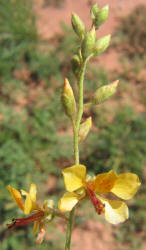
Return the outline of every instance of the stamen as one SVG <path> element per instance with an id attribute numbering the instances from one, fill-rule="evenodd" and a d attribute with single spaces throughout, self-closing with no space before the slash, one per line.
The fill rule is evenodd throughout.
<path id="1" fill-rule="evenodd" d="M 41 228 L 41 229 L 36 240 L 37 245 L 38 244 L 41 244 L 45 236 L 46 232 L 47 231 L 43 228 Z"/>
<path id="2" fill-rule="evenodd" d="M 44 215 L 44 212 L 42 211 L 40 211 L 32 215 L 27 217 L 28 218 L 24 218 L 12 219 L 12 223 L 11 224 L 7 224 L 5 225 L 9 227 L 7 228 L 10 228 L 16 226 L 22 226 L 33 223 L 35 221 L 40 221 Z"/>
<path id="3" fill-rule="evenodd" d="M 90 199 L 95 208 L 96 211 L 99 215 L 104 212 L 105 203 L 104 205 L 96 196 L 95 192 L 88 187 L 87 187 L 86 191 L 88 196 L 89 196 Z"/>

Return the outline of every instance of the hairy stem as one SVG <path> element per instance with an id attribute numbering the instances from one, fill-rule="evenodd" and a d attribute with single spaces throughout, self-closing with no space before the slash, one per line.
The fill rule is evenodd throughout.
<path id="1" fill-rule="evenodd" d="M 81 68 L 79 82 L 79 100 L 78 111 L 76 123 L 73 119 L 72 121 L 73 129 L 74 140 L 73 138 L 74 144 L 74 153 L 75 163 L 76 165 L 79 164 L 79 137 L 78 139 L 79 129 L 83 113 L 83 104 L 84 106 L 83 99 L 83 89 L 84 77 L 85 73 L 86 65 L 87 60 L 83 62 Z M 75 208 L 74 207 L 70 213 L 67 228 L 66 241 L 65 250 L 70 250 L 71 237 L 72 231 L 72 225 L 73 221 L 74 213 Z"/>

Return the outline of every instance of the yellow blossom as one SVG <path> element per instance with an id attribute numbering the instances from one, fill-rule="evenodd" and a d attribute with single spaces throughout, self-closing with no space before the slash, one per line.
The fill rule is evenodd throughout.
<path id="1" fill-rule="evenodd" d="M 118 174 L 112 170 L 106 173 L 100 174 L 96 176 L 92 177 L 86 175 L 86 167 L 83 165 L 75 165 L 65 169 L 62 171 L 64 179 L 65 186 L 67 191 L 60 200 L 58 206 L 60 211 L 65 212 L 71 211 L 73 208 L 79 201 L 87 196 L 91 201 L 94 206 L 97 213 L 99 214 L 103 213 L 107 221 L 113 224 L 117 224 L 125 221 L 128 217 L 128 208 L 124 201 L 119 200 L 115 199 L 108 199 L 108 194 L 111 193 L 122 199 L 126 200 L 130 199 L 134 196 L 138 189 L 140 185 L 140 181 L 137 175 L 132 173 L 128 173 Z"/>
<path id="2" fill-rule="evenodd" d="M 54 216 L 53 210 L 54 206 L 54 202 L 51 200 L 45 201 L 43 205 L 39 205 L 36 201 L 36 197 L 37 189 L 35 184 L 31 184 L 29 191 L 29 192 L 24 191 L 26 190 L 21 190 L 21 193 L 16 189 L 12 187 L 9 184 L 8 187 L 7 187 L 11 194 L 13 198 L 19 207 L 24 213 L 24 214 L 28 214 L 32 212 L 34 212 L 33 214 L 25 218 L 13 219 L 11 224 L 7 224 L 8 227 L 19 226 L 23 226 L 25 225 L 34 223 L 33 230 L 33 234 L 36 234 L 39 229 L 40 231 L 37 238 L 36 243 L 40 244 L 43 240 L 45 235 L 45 224 L 52 220 Z M 25 202 L 23 202 L 22 194 L 26 197 Z"/>

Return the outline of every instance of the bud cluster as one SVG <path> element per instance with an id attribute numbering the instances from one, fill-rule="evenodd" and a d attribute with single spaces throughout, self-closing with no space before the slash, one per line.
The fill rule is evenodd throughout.
<path id="1" fill-rule="evenodd" d="M 96 3 L 91 9 L 90 13 L 91 15 L 92 25 L 90 30 L 86 32 L 85 26 L 83 22 L 77 14 L 73 13 L 72 16 L 72 26 L 75 33 L 76 33 L 80 40 L 80 54 L 78 55 L 73 56 L 72 61 L 72 66 L 73 72 L 77 78 L 78 78 L 80 71 L 81 66 L 81 62 L 86 60 L 93 56 L 95 56 L 99 55 L 105 51 L 108 47 L 110 42 L 110 35 L 105 36 L 96 41 L 96 31 L 100 26 L 102 24 L 105 22 L 108 16 L 108 12 L 109 8 L 108 5 L 104 6 L 101 10 L 98 7 Z"/>
<path id="2" fill-rule="evenodd" d="M 90 12 L 92 23 L 91 28 L 87 31 L 83 22 L 77 14 L 73 13 L 71 21 L 73 30 L 79 39 L 79 48 L 76 54 L 74 54 L 71 60 L 73 73 L 79 82 L 81 76 L 83 67 L 86 63 L 92 57 L 101 55 L 108 47 L 110 42 L 111 36 L 110 34 L 100 38 L 101 39 L 96 39 L 96 31 L 106 20 L 108 16 L 109 8 L 106 4 L 101 10 L 96 3 L 91 9 Z M 76 103 L 73 91 L 69 83 L 68 79 L 65 79 L 61 98 L 65 113 L 72 121 L 76 121 L 77 116 L 76 113 Z M 112 83 L 97 89 L 89 105 L 95 105 L 99 104 L 103 102 L 107 99 L 115 92 L 118 82 L 116 81 Z M 90 117 L 80 124 L 78 136 L 80 142 L 84 140 L 91 128 L 92 121 Z"/>

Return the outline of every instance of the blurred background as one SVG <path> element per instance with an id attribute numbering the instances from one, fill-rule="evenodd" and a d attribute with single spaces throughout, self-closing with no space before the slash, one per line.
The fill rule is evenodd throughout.
<path id="1" fill-rule="evenodd" d="M 31 250 L 64 250 L 65 230 L 65 223 L 60 220 L 49 224 L 46 239 L 42 245 L 36 247 L 31 226 L 10 230 L 6 230 L 6 223 L 10 222 L 12 218 L 23 217 L 22 213 L 15 205 L 6 187 L 9 184 L 18 189 L 27 189 L 32 181 L 38 185 L 38 199 L 41 203 L 45 199 L 53 198 L 57 202 L 64 191 L 64 186 L 61 176 L 61 169 L 73 164 L 72 141 L 71 125 L 64 113 L 60 101 L 60 96 L 64 76 L 68 77 L 76 93 L 75 79 L 71 71 L 70 59 L 77 48 L 77 38 L 73 32 L 70 25 L 71 12 L 76 12 L 89 28 L 91 24 L 89 11 L 95 1 L 90 0 L 33 0 L 0 0 L 0 237 L 1 243 L 0 250 L 23 250 L 27 247 Z M 114 167 L 120 172 L 130 171 L 139 175 L 142 185 L 135 198 L 129 201 L 130 219 L 121 225 L 113 226 L 108 224 L 94 212 L 93 208 L 88 201 L 83 203 L 76 212 L 76 219 L 73 231 L 72 250 L 93 250 L 97 249 L 116 250 L 146 249 L 144 239 L 144 232 L 146 228 L 146 199 L 144 199 L 146 192 L 146 171 L 144 167 L 146 163 L 145 155 L 146 151 L 146 68 L 146 5 L 145 0 L 98 0 L 99 8 L 106 4 L 110 5 L 109 19 L 101 26 L 96 37 L 111 33 L 112 39 L 110 48 L 100 57 L 93 59 L 88 67 L 85 82 L 85 102 L 89 101 L 95 89 L 116 79 L 120 80 L 118 91 L 112 98 L 103 104 L 85 110 L 84 117 L 93 116 L 93 127 L 85 143 L 81 144 L 81 163 L 86 164 L 89 172 L 100 173 L 107 171 Z"/>

